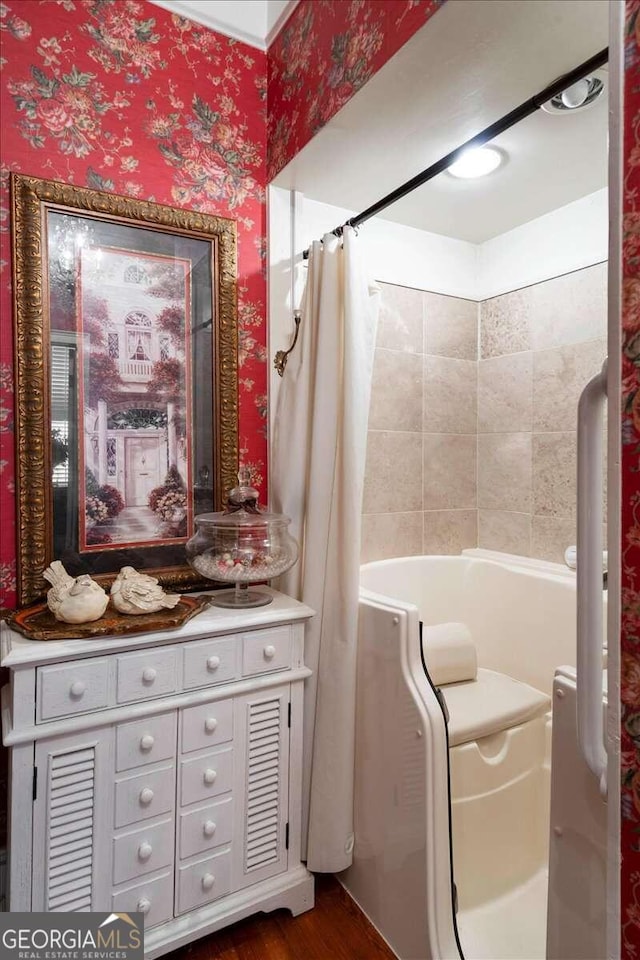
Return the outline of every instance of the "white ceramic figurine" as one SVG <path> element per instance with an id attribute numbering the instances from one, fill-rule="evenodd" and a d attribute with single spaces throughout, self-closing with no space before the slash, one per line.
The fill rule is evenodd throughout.
<path id="1" fill-rule="evenodd" d="M 137 614 L 152 613 L 164 608 L 174 608 L 181 598 L 178 594 L 167 594 L 158 583 L 157 579 L 148 575 L 139 573 L 132 566 L 123 566 L 111 587 L 111 596 L 114 605 L 119 612 L 125 614 Z"/>
<path id="2" fill-rule="evenodd" d="M 75 578 L 68 574 L 61 561 L 56 560 L 43 572 L 43 576 L 52 586 L 47 595 L 47 603 L 56 620 L 67 623 L 82 624 L 99 619 L 104 613 L 110 600 L 104 589 L 86 573 Z"/>

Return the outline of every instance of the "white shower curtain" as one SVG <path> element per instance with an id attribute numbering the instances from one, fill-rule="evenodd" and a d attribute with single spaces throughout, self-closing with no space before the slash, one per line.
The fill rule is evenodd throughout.
<path id="1" fill-rule="evenodd" d="M 336 872 L 346 868 L 352 862 L 355 692 L 361 518 L 368 417 L 379 298 L 379 288 L 369 283 L 355 232 L 347 226 L 341 242 L 331 233 L 311 246 L 299 344 L 289 358 L 279 396 L 274 431 L 271 479 L 273 506 L 293 518 L 291 531 L 301 545 L 300 561 L 279 582 L 280 589 L 310 605 L 317 613 L 307 626 L 304 660 L 314 673 L 307 683 L 305 700 L 303 846 L 307 840 L 306 864 L 313 871 Z"/>

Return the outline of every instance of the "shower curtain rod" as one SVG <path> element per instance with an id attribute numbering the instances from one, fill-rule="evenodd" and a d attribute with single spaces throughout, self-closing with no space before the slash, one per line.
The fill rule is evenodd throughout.
<path id="1" fill-rule="evenodd" d="M 333 234 L 340 238 L 346 226 L 357 227 L 378 214 L 419 187 L 444 171 L 467 149 L 483 145 L 538 110 L 542 105 L 567 88 L 600 67 L 608 61 L 608 47 L 598 53 L 552 83 L 482 131 L 362 212 L 351 218 L 333 230 Z M 303 258 L 308 259 L 309 253 L 308 249 L 303 252 Z"/>

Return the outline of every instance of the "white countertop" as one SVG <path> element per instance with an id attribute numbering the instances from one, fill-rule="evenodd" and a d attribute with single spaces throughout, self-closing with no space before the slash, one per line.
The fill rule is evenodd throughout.
<path id="1" fill-rule="evenodd" d="M 182 626 L 164 631 L 112 636 L 100 636 L 95 638 L 40 641 L 31 640 L 9 628 L 6 623 L 2 623 L 1 650 L 0 666 L 12 668 L 81 657 L 94 656 L 107 652 L 137 649 L 238 632 L 290 622 L 308 619 L 314 615 L 314 611 L 304 604 L 268 587 L 260 587 L 261 592 L 270 593 L 273 597 L 273 602 L 264 606 L 245 610 L 229 609 L 212 606 L 208 607 Z M 191 596 L 215 594 L 215 591 L 203 591 Z"/>

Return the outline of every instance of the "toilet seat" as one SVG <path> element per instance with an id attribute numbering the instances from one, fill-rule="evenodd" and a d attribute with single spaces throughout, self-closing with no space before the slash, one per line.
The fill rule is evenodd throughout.
<path id="1" fill-rule="evenodd" d="M 521 724 L 547 712 L 551 706 L 551 698 L 534 688 L 504 674 L 479 668 L 476 679 L 442 686 L 442 692 L 445 698 L 449 714 L 448 733 L 451 747 L 488 736 Z"/>

